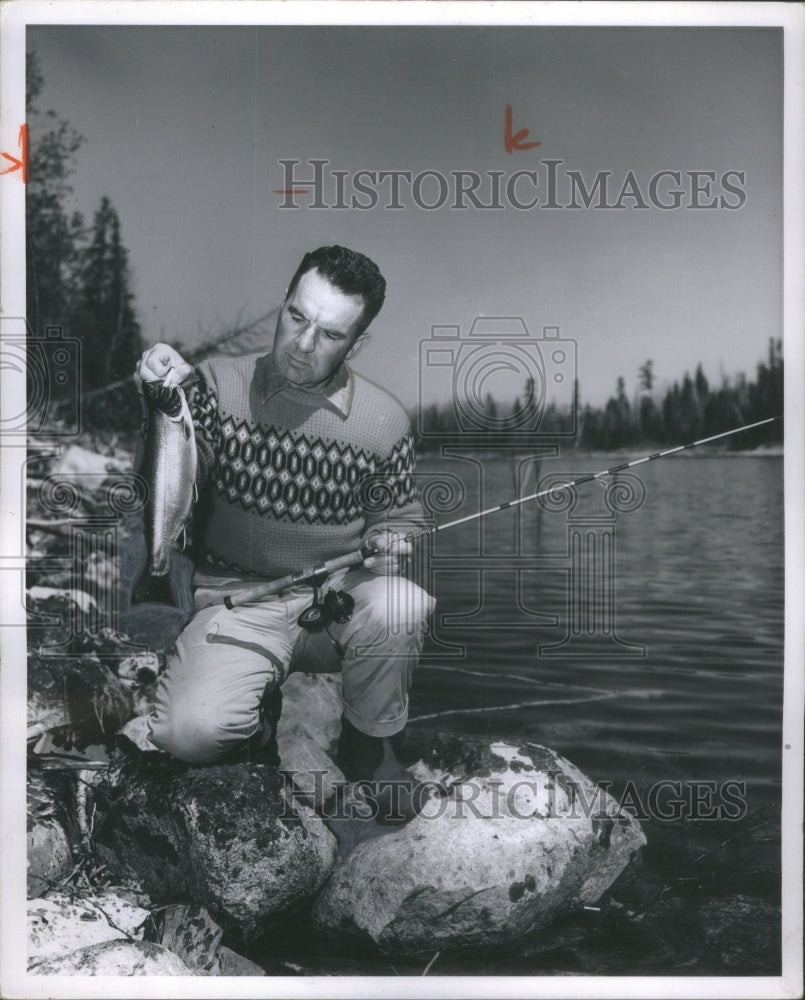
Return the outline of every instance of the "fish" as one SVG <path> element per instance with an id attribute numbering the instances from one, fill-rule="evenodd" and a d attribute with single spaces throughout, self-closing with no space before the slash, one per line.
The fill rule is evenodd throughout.
<path id="1" fill-rule="evenodd" d="M 148 487 L 148 498 L 145 509 L 145 531 L 148 554 L 148 571 L 153 576 L 164 576 L 169 572 L 172 553 L 182 537 L 182 547 L 186 544 L 188 528 L 197 494 L 196 479 L 198 460 L 193 422 L 184 391 L 181 386 L 171 384 L 167 378 L 161 382 L 143 382 L 143 394 L 148 406 L 148 426 L 141 473 Z"/>

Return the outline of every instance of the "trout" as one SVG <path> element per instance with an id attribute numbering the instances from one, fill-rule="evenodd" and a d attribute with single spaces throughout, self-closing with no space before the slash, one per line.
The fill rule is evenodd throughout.
<path id="1" fill-rule="evenodd" d="M 170 569 L 171 555 L 181 536 L 184 544 L 196 494 L 197 453 L 193 423 L 182 387 L 170 385 L 167 378 L 161 382 L 143 382 L 142 389 L 148 408 L 148 429 L 141 472 L 148 486 L 149 497 L 145 513 L 145 528 L 149 559 L 148 570 L 153 576 L 165 576 Z"/>

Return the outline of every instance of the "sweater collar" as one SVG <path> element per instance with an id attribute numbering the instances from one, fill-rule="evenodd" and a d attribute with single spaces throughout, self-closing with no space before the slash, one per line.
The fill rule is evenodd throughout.
<path id="1" fill-rule="evenodd" d="M 342 363 L 327 384 L 321 387 L 307 389 L 290 382 L 278 371 L 271 355 L 267 354 L 258 360 L 256 373 L 257 383 L 261 401 L 265 404 L 274 396 L 280 393 L 286 393 L 297 401 L 314 408 L 324 405 L 334 410 L 344 418 L 349 417 L 354 391 L 354 376 L 347 364 Z"/>

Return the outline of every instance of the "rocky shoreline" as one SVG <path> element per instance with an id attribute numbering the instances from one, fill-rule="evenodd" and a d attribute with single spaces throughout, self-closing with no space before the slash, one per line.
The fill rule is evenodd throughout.
<path id="1" fill-rule="evenodd" d="M 147 744 L 146 721 L 170 635 L 179 629 L 184 611 L 164 605 L 160 637 L 150 645 L 124 631 L 102 609 L 130 610 L 132 593 L 121 593 L 118 556 L 92 551 L 77 563 L 71 538 L 53 523 L 28 529 L 32 553 L 40 557 L 28 573 L 28 883 L 29 971 L 36 975 L 266 975 L 458 973 L 481 954 L 488 972 L 567 972 L 566 961 L 581 974 L 622 969 L 596 942 L 614 929 L 627 941 L 642 941 L 648 932 L 667 938 L 662 920 L 680 901 L 661 893 L 642 910 L 630 909 L 629 899 L 648 899 L 654 887 L 640 887 L 639 861 L 647 840 L 637 821 L 561 755 L 544 746 L 488 736 L 431 732 L 411 749 L 405 762 L 430 791 L 421 815 L 404 827 L 384 827 L 357 812 L 352 790 L 332 759 L 341 713 L 340 679 L 335 675 L 294 674 L 283 687 L 284 705 L 278 734 L 281 768 L 255 760 L 203 768 L 188 768 Z M 679 960 L 694 969 L 707 941 L 731 965 L 723 936 L 705 926 L 711 918 L 735 933 L 776 917 L 759 899 L 733 892 L 728 900 L 708 900 L 687 913 L 683 945 L 693 957 Z M 104 499 L 84 488 L 71 516 L 94 511 Z M 118 517 L 119 536 L 137 528 L 137 508 Z M 58 475 L 75 485 L 84 476 L 64 464 Z M 624 889 L 625 905 L 611 896 L 615 882 Z M 664 943 L 653 958 L 670 960 Z M 763 949 L 763 962 L 775 946 L 772 938 Z M 140 592 L 140 608 L 154 596 Z"/>
<path id="2" fill-rule="evenodd" d="M 593 816 L 572 815 L 569 790 L 576 786 L 591 798 L 595 786 L 567 761 L 542 746 L 519 747 L 473 738 L 436 737 L 427 756 L 412 767 L 417 778 L 442 792 L 427 799 L 423 813 L 404 827 L 384 827 L 350 809 L 349 787 L 329 755 L 341 713 L 338 676 L 298 674 L 287 681 L 279 737 L 283 771 L 258 761 L 192 768 L 148 747 L 144 714 L 133 714 L 149 702 L 136 678 L 129 684 L 93 655 L 45 655 L 40 648 L 29 660 L 30 721 L 36 729 L 46 717 L 50 728 L 35 738 L 29 754 L 28 871 L 31 972 L 111 974 L 115 963 L 143 974 L 188 974 L 174 959 L 189 960 L 176 941 L 208 940 L 188 968 L 204 974 L 231 974 L 236 953 L 217 955 L 224 932 L 249 952 L 249 944 L 303 909 L 337 955 L 342 942 L 394 958 L 421 959 L 436 951 L 507 947 L 561 916 L 595 902 L 638 855 L 645 840 L 635 819 L 616 816 L 616 803 L 609 797 Z M 72 597 L 49 595 L 36 610 L 51 611 Z M 341 788 L 340 814 L 327 808 Z M 247 958 L 240 974 L 259 974 Z M 165 921 L 176 931 L 166 938 Z"/>

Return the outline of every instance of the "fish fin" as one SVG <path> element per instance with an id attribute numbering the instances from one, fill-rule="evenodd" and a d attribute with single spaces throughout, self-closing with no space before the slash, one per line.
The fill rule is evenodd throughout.
<path id="1" fill-rule="evenodd" d="M 181 412 L 183 423 L 183 430 L 186 440 L 194 439 L 194 431 L 193 420 L 187 400 L 186 395 L 180 387 L 178 390 L 180 394 L 182 407 Z"/>

